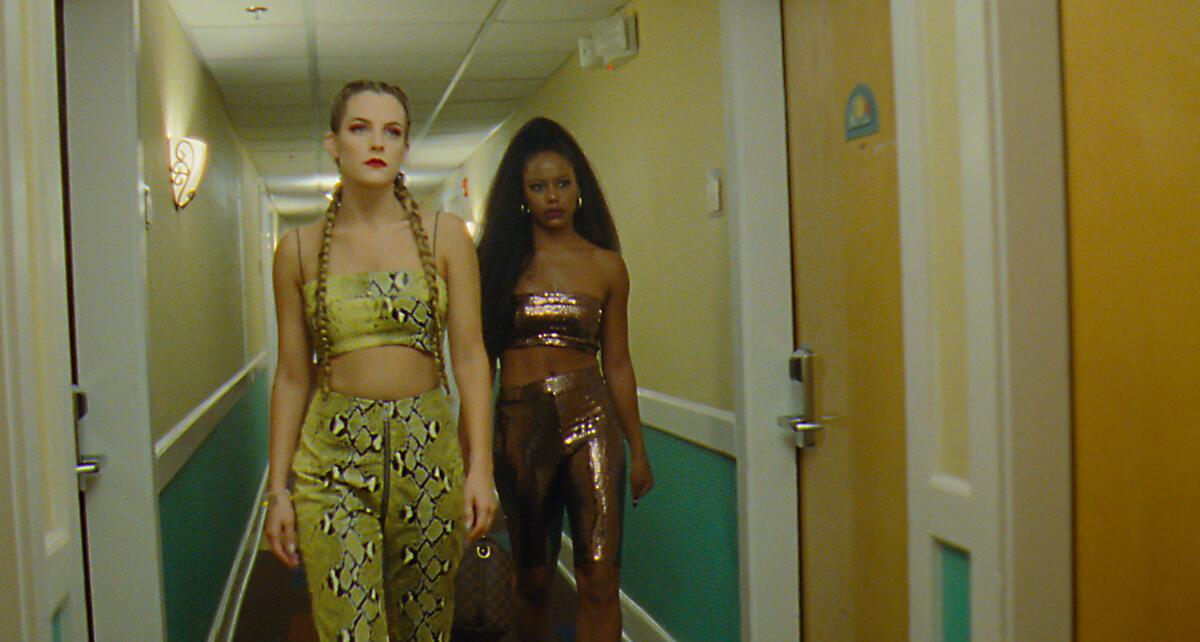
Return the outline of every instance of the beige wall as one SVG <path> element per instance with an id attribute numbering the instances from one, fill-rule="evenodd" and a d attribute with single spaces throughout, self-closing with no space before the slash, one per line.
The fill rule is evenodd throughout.
<path id="1" fill-rule="evenodd" d="M 268 254 L 264 253 L 262 242 L 263 217 L 271 216 L 270 212 L 266 210 L 258 173 L 246 149 L 240 146 L 241 173 L 242 253 L 244 283 L 243 290 L 245 322 L 246 359 L 250 358 L 267 348 L 267 316 L 265 307 L 268 303 L 267 294 L 262 287 L 265 275 L 270 273 L 271 267 Z"/>
<path id="2" fill-rule="evenodd" d="M 215 82 L 198 60 L 167 0 L 144 0 L 140 4 L 141 51 L 139 65 L 139 104 L 145 180 L 151 191 L 152 223 L 147 233 L 151 415 L 155 437 L 165 432 L 236 372 L 263 342 L 260 262 L 250 259 L 258 244 L 251 232 L 258 229 L 257 175 L 228 118 Z M 207 141 L 209 157 L 206 177 L 194 200 L 181 212 L 174 209 L 168 171 L 167 136 L 195 136 Z M 247 325 L 243 316 L 258 315 Z"/>
<path id="3" fill-rule="evenodd" d="M 720 408 L 732 409 L 730 286 L 726 219 L 705 214 L 705 172 L 724 167 L 724 149 L 719 6 L 714 0 L 662 0 L 630 3 L 625 10 L 638 16 L 640 52 L 632 61 L 612 71 L 581 68 L 574 56 L 500 128 L 444 187 L 457 186 L 465 173 L 471 190 L 466 208 L 480 218 L 487 189 L 504 148 L 514 133 L 530 116 L 541 115 L 560 121 L 574 134 L 595 168 L 617 223 L 631 276 L 630 339 L 640 386 Z"/>

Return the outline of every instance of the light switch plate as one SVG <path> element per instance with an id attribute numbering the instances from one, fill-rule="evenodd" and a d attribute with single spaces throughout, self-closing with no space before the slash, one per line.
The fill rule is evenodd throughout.
<path id="1" fill-rule="evenodd" d="M 707 172 L 706 179 L 706 210 L 710 217 L 716 217 L 722 215 L 721 194 L 721 177 L 719 169 L 711 169 Z"/>

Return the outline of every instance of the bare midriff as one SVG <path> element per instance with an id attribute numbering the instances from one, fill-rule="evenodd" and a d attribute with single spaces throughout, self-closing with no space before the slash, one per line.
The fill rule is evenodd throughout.
<path id="1" fill-rule="evenodd" d="M 598 360 L 593 353 L 571 348 L 543 346 L 533 346 L 506 350 L 501 355 L 501 386 L 517 386 L 538 381 L 568 372 L 593 367 Z"/>
<path id="2" fill-rule="evenodd" d="M 393 400 L 416 396 L 435 388 L 441 384 L 435 359 L 426 352 L 406 346 L 379 346 L 356 350 L 332 357 L 330 363 L 332 373 L 329 388 L 340 393 L 368 399 Z"/>

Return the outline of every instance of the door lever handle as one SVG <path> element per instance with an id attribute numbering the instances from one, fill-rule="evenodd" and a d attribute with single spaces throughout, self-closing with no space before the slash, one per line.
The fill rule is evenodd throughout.
<path id="1" fill-rule="evenodd" d="M 797 448 L 807 448 L 815 445 L 815 434 L 823 429 L 822 424 L 810 422 L 806 416 L 800 415 L 785 415 L 778 418 L 778 425 L 782 428 L 787 429 L 795 433 L 796 445 Z"/>
<path id="2" fill-rule="evenodd" d="M 101 456 L 80 456 L 75 465 L 75 470 L 78 480 L 80 491 L 86 490 L 88 480 L 98 475 L 104 464 L 104 458 Z"/>

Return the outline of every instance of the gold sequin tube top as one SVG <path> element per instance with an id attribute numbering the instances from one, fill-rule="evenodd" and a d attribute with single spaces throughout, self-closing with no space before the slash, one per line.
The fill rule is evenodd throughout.
<path id="1" fill-rule="evenodd" d="M 427 302 L 429 293 L 426 279 L 420 271 L 380 271 L 331 275 L 327 280 L 328 329 L 332 356 L 364 348 L 391 345 L 411 347 L 433 355 L 440 337 L 434 335 L 433 312 Z M 304 284 L 303 292 L 310 329 L 315 336 L 317 331 L 316 310 L 316 279 Z M 446 286 L 439 274 L 435 282 L 439 292 L 437 313 L 439 325 L 443 327 L 447 308 Z"/>
<path id="2" fill-rule="evenodd" d="M 599 351 L 599 334 L 602 318 L 602 303 L 591 297 L 560 292 L 543 292 L 519 294 L 514 295 L 515 310 L 512 330 L 510 348 L 538 347 L 543 346 L 572 348 L 593 354 Z"/>

